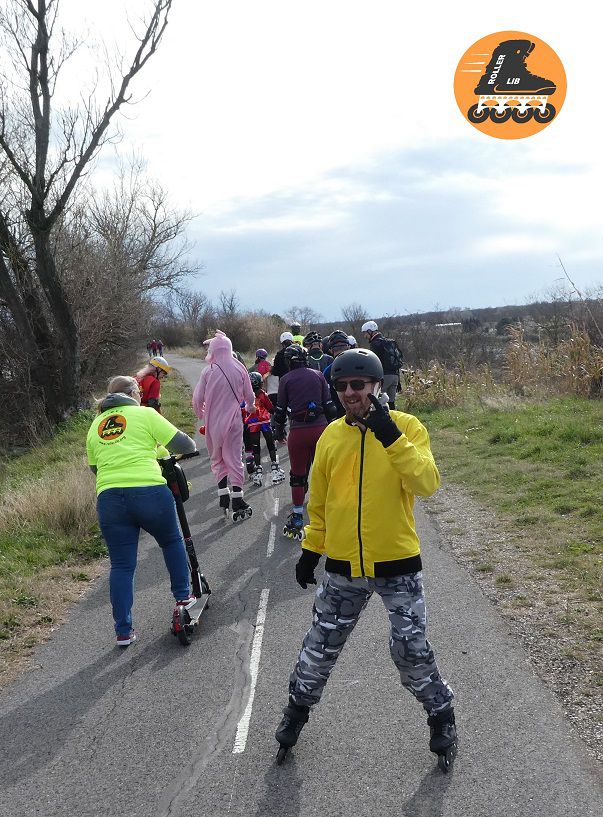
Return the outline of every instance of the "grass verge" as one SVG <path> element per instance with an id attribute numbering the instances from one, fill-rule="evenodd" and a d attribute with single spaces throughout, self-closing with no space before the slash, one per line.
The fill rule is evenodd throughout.
<path id="1" fill-rule="evenodd" d="M 603 505 L 600 498 L 603 481 L 603 402 L 576 397 L 559 397 L 532 402 L 502 396 L 451 407 L 422 410 L 420 417 L 429 429 L 433 450 L 443 478 L 444 489 L 427 502 L 427 508 L 439 517 L 438 525 L 456 556 L 471 569 L 484 589 L 499 605 L 500 611 L 516 622 L 542 675 L 572 708 L 575 722 L 592 718 L 603 726 L 599 705 L 603 683 Z M 462 492 L 473 498 L 471 507 L 463 505 Z"/>

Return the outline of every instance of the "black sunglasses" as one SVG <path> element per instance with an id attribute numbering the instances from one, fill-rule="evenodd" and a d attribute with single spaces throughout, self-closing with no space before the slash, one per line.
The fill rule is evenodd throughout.
<path id="1" fill-rule="evenodd" d="M 346 381 L 338 380 L 333 383 L 334 388 L 338 392 L 344 392 L 348 385 L 355 391 L 362 391 L 367 385 L 371 385 L 371 381 L 358 380 L 354 380 Z"/>

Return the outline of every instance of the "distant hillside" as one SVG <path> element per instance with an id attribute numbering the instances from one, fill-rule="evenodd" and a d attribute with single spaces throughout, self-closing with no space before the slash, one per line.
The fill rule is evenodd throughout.
<path id="1" fill-rule="evenodd" d="M 480 328 L 491 331 L 510 323 L 522 322 L 530 325 L 550 326 L 552 324 L 566 325 L 573 320 L 591 322 L 593 318 L 599 327 L 603 326 L 603 305 L 601 300 L 593 299 L 581 301 L 568 298 L 567 300 L 541 301 L 528 304 L 518 304 L 470 309 L 464 308 L 455 308 L 438 311 L 400 315 L 370 316 L 384 332 L 394 334 L 412 326 L 432 326 L 436 324 L 461 323 L 464 331 L 475 331 Z M 353 323 L 342 319 L 338 321 L 323 322 L 314 327 L 324 335 L 329 334 L 334 328 L 340 328 L 353 334 L 361 334 L 362 319 Z"/>

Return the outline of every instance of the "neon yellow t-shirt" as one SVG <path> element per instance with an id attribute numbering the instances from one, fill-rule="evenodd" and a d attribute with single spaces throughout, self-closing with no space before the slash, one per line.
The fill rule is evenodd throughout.
<path id="1" fill-rule="evenodd" d="M 90 426 L 86 443 L 88 463 L 97 467 L 96 489 L 98 494 L 102 491 L 111 488 L 138 487 L 167 484 L 157 460 L 157 444 L 165 445 L 174 437 L 178 430 L 174 425 L 152 408 L 130 405 L 124 405 L 109 408 L 96 417 Z"/>

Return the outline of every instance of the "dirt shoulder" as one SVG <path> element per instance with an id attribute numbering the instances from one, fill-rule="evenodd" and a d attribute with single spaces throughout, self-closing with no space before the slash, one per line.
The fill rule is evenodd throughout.
<path id="1" fill-rule="evenodd" d="M 31 578 L 22 581 L 20 598 L 24 600 L 31 599 L 31 603 L 25 603 L 19 607 L 18 621 L 16 616 L 10 637 L 0 641 L 0 689 L 4 688 L 25 672 L 29 671 L 34 665 L 34 653 L 38 645 L 49 640 L 57 628 L 67 620 L 77 602 L 85 596 L 96 579 L 108 570 L 108 558 L 103 558 L 83 563 L 62 564 L 42 569 Z"/>
<path id="2" fill-rule="evenodd" d="M 563 582 L 550 572 L 543 581 L 542 571 L 532 564 L 529 555 L 538 544 L 534 539 L 538 531 L 518 535 L 517 531 L 459 487 L 446 483 L 435 496 L 423 502 L 423 508 L 431 517 L 440 535 L 444 547 L 472 574 L 488 599 L 495 605 L 514 633 L 518 635 L 529 654 L 538 675 L 558 697 L 571 723 L 593 757 L 603 762 L 602 649 L 593 650 L 580 635 L 582 623 L 596 613 L 583 598 L 579 599 L 564 587 Z M 533 541 L 526 541 L 529 534 Z"/>

